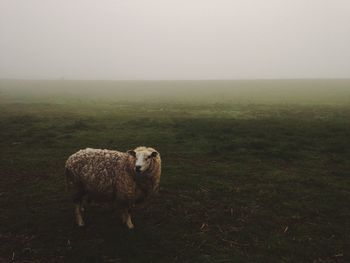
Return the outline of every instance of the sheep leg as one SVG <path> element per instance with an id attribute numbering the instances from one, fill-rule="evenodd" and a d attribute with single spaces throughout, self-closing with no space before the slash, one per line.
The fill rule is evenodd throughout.
<path id="1" fill-rule="evenodd" d="M 134 227 L 133 222 L 132 224 L 131 217 L 129 211 L 129 209 L 125 208 L 127 209 L 123 209 L 122 212 L 122 222 L 126 224 L 126 225 L 129 229 L 133 229 Z"/>
<path id="2" fill-rule="evenodd" d="M 85 210 L 86 200 L 85 203 L 83 197 L 80 203 L 80 211 L 81 213 L 85 212 Z"/>
<path id="3" fill-rule="evenodd" d="M 80 226 L 84 226 L 84 221 L 82 217 L 82 213 L 81 215 L 82 209 L 81 202 L 77 203 L 75 205 L 75 213 L 76 221 L 79 227 Z"/>
<path id="4" fill-rule="evenodd" d="M 73 201 L 75 205 L 75 216 L 76 222 L 78 226 L 84 226 L 84 221 L 82 215 L 83 208 L 82 204 L 83 200 L 83 196 L 82 192 L 77 190 L 73 195 Z"/>

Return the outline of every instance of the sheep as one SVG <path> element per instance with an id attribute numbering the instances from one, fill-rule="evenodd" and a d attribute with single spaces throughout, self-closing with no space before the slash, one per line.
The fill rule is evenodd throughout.
<path id="1" fill-rule="evenodd" d="M 147 199 L 150 195 L 158 190 L 161 173 L 161 161 L 160 154 L 153 148 L 141 146 L 126 152 L 121 152 L 112 150 L 87 148 L 79 151 L 70 156 L 66 162 L 65 169 L 66 183 L 72 190 L 72 198 L 75 205 L 75 218 L 78 226 L 84 226 L 84 221 L 82 216 L 83 208 L 82 203 L 84 199 L 97 201 L 110 202 L 114 202 L 121 210 L 121 217 L 122 221 L 129 229 L 133 229 L 134 225 L 131 220 L 130 211 L 130 207 Z"/>

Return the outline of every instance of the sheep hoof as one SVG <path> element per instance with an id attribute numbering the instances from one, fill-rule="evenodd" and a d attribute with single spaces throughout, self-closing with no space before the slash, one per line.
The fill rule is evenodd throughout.
<path id="1" fill-rule="evenodd" d="M 134 225 L 133 224 L 128 222 L 126 225 L 128 228 L 129 229 L 134 229 Z"/>

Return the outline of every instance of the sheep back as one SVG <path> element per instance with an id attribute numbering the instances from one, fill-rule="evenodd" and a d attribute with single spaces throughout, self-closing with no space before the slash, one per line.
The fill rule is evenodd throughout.
<path id="1" fill-rule="evenodd" d="M 86 148 L 88 149 L 81 150 L 69 157 L 66 163 L 66 170 L 69 170 L 67 181 L 78 191 L 86 195 L 91 199 L 98 200 L 115 200 L 122 203 L 132 203 L 139 198 L 141 193 L 137 186 L 135 181 L 133 168 L 134 164 L 134 160 L 129 154 L 116 151 L 96 149 Z"/>

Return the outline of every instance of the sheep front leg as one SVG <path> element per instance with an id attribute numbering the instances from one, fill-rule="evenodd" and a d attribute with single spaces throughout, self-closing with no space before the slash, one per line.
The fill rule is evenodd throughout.
<path id="1" fill-rule="evenodd" d="M 126 224 L 126 225 L 129 229 L 133 229 L 134 227 L 133 222 L 132 224 L 131 217 L 129 211 L 129 209 L 125 208 L 127 209 L 123 209 L 122 212 L 121 216 L 122 218 L 122 222 Z"/>

